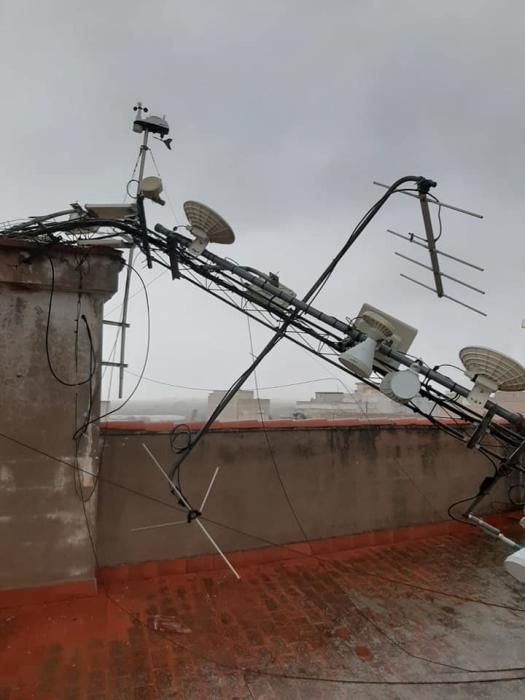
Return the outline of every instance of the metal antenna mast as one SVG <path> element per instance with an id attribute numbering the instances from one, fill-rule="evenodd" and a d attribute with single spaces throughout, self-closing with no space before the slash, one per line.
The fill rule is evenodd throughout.
<path id="1" fill-rule="evenodd" d="M 143 248 L 149 269 L 152 267 L 144 205 L 144 199 L 147 198 L 163 206 L 164 202 L 159 196 L 162 191 L 162 183 L 160 178 L 153 177 L 144 179 L 144 175 L 146 159 L 149 148 L 148 142 L 150 133 L 158 134 L 157 139 L 162 141 L 171 151 L 171 139 L 166 138 L 169 132 L 169 126 L 164 117 L 151 116 L 147 117 L 149 110 L 139 101 L 133 109 L 136 114 L 133 124 L 133 132 L 143 134 L 143 139 L 139 152 L 139 167 L 137 180 L 136 203 L 136 216 L 143 233 L 142 240 Z M 120 352 L 119 363 L 104 363 L 119 367 L 119 379 L 118 398 L 123 397 L 125 362 L 125 347 L 127 330 L 130 326 L 127 321 L 129 304 L 129 295 L 133 265 L 136 248 L 136 244 L 134 241 L 129 250 L 122 308 L 122 312 L 120 322 L 105 322 L 111 325 L 117 325 L 120 329 Z M 146 179 L 150 181 L 146 189 L 145 185 Z"/>
<path id="2" fill-rule="evenodd" d="M 121 333 L 119 371 L 119 382 L 118 397 L 123 398 L 124 373 L 125 367 L 125 348 L 126 334 L 128 326 L 127 320 L 129 301 L 129 294 L 133 263 L 136 247 L 134 244 L 129 250 L 124 292 L 124 295 L 120 325 Z M 148 143 L 149 131 L 143 128 L 143 141 L 140 148 L 139 159 L 139 168 L 137 186 L 137 198 L 140 196 L 142 179 L 143 181 L 145 164 L 148 148 Z M 140 100 L 134 108 L 136 114 L 136 118 L 133 127 L 134 132 L 140 133 L 141 129 L 139 125 L 142 120 L 142 112 L 147 113 L 149 108 L 143 107 Z"/>

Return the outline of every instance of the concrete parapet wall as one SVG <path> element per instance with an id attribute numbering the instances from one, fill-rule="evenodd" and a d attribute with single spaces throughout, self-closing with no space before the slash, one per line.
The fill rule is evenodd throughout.
<path id="1" fill-rule="evenodd" d="M 399 421 L 373 421 L 301 422 L 283 421 L 264 432 L 257 423 L 242 427 L 235 424 L 217 424 L 183 466 L 181 478 L 185 495 L 198 508 L 216 466 L 221 468 L 205 510 L 207 525 L 225 551 L 247 550 L 268 545 L 304 541 L 328 538 L 370 531 L 398 528 L 448 520 L 447 509 L 452 502 L 475 494 L 483 477 L 492 471 L 487 459 L 421 421 L 406 419 Z M 136 532 L 134 528 L 184 519 L 167 484 L 142 447 L 145 442 L 166 468 L 176 459 L 170 448 L 167 427 L 116 424 L 107 427 L 102 481 L 100 485 L 98 519 L 98 557 L 102 567 L 207 554 L 213 551 L 194 523 Z M 154 499 L 149 500 L 107 483 L 112 481 Z M 304 535 L 291 511 L 290 502 L 304 531 Z M 494 498 L 503 499 L 503 489 Z"/>

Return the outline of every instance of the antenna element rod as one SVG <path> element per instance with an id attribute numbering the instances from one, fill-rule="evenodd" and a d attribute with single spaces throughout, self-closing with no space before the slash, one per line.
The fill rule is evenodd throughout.
<path id="1" fill-rule="evenodd" d="M 464 209 L 451 205 L 441 202 L 439 202 L 442 208 L 446 208 L 461 213 L 472 216 L 476 218 L 483 219 L 483 215 Z M 386 184 L 375 181 L 373 181 L 373 185 L 379 186 L 385 189 L 390 188 Z M 415 193 L 403 191 L 399 192 L 413 197 L 419 198 L 419 194 Z M 431 200 L 431 203 L 435 204 L 439 203 Z"/>

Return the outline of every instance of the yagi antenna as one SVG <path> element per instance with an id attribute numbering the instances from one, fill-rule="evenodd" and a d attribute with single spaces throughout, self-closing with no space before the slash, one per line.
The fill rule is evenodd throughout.
<path id="1" fill-rule="evenodd" d="M 483 268 L 479 266 L 440 250 L 436 246 L 437 239 L 434 234 L 430 212 L 429 204 L 436 204 L 441 208 L 445 208 L 478 218 L 484 218 L 480 214 L 435 200 L 427 197 L 430 188 L 436 184 L 427 180 L 418 185 L 418 192 L 400 192 L 418 198 L 420 205 L 425 233 L 425 237 L 411 233 L 406 236 L 387 228 L 388 233 L 421 247 L 428 251 L 430 259 L 430 265 L 425 264 L 402 253 L 395 251 L 395 255 L 407 261 L 432 272 L 434 283 L 433 287 L 402 273 L 400 276 L 435 293 L 440 298 L 445 298 L 483 316 L 488 315 L 479 309 L 463 302 L 451 296 L 445 292 L 444 280 L 448 280 L 477 293 L 484 295 L 485 291 L 475 286 L 441 271 L 439 256 L 453 260 L 470 268 L 483 272 Z M 389 187 L 381 183 L 374 181 L 375 185 L 382 187 Z"/>

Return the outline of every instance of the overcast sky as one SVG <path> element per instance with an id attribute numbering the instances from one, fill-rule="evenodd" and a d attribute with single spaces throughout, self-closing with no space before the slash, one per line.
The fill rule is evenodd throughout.
<path id="1" fill-rule="evenodd" d="M 439 181 L 436 193 L 443 201 L 484 213 L 482 221 L 443 210 L 442 249 L 486 267 L 484 274 L 447 262 L 444 270 L 486 290 L 485 298 L 447 282 L 447 292 L 488 312 L 486 319 L 401 279 L 402 271 L 430 284 L 431 274 L 393 256 L 394 249 L 426 262 L 423 251 L 386 234 L 386 228 L 423 233 L 417 201 L 400 194 L 390 201 L 342 263 L 318 299 L 317 307 L 341 318 L 355 316 L 365 300 L 419 328 L 412 350 L 430 363 L 457 363 L 459 348 L 469 344 L 489 345 L 525 362 L 524 299 L 524 127 L 525 3 L 521 0 L 441 0 L 432 4 L 414 0 L 200 0 L 81 2 L 77 0 L 36 2 L 0 0 L 2 115 L 2 220 L 48 212 L 74 201 L 122 201 L 141 139 L 131 131 L 133 105 L 139 98 L 155 113 L 166 114 L 173 139 L 172 153 L 154 141 L 154 153 L 175 212 L 152 205 L 148 210 L 149 224 L 184 222 L 182 203 L 189 198 L 204 201 L 222 214 L 237 232 L 235 245 L 213 249 L 248 265 L 281 273 L 281 280 L 301 296 L 340 247 L 359 218 L 382 193 L 371 181 L 390 182 L 406 174 L 424 175 Z M 250 361 L 246 318 L 184 282 L 172 282 L 167 274 L 149 286 L 152 315 L 152 344 L 146 376 L 173 384 L 215 388 L 227 386 Z M 259 384 L 266 386 L 344 374 L 283 341 L 259 369 Z M 145 348 L 145 305 L 141 294 L 133 297 L 127 359 L 132 372 L 139 372 Z M 342 386 L 336 380 L 262 394 L 306 398 L 317 389 L 336 390 Z M 145 381 L 137 395 L 159 397 L 189 394 Z M 264 329 L 253 329 L 257 349 L 268 338 Z M 143 273 L 150 282 L 161 270 Z M 118 299 L 108 302 L 108 311 L 118 306 Z"/>

